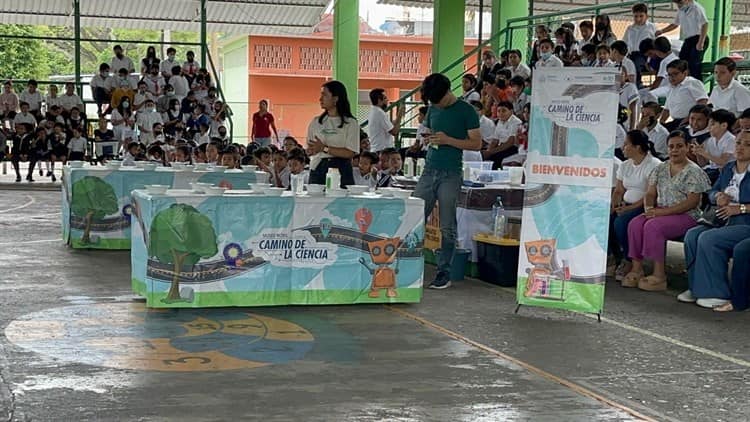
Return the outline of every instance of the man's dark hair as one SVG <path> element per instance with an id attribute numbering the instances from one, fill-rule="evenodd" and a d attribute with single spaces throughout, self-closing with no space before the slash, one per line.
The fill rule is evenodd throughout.
<path id="1" fill-rule="evenodd" d="M 642 40 L 639 45 L 639 52 L 644 55 L 648 53 L 647 52 L 655 49 L 654 43 L 653 39 L 648 38 L 643 40 Z"/>
<path id="2" fill-rule="evenodd" d="M 648 14 L 648 8 L 646 4 L 642 3 L 639 3 L 632 6 L 632 13 L 643 13 Z"/>
<path id="3" fill-rule="evenodd" d="M 372 105 L 376 105 L 384 96 L 385 90 L 381 88 L 374 88 L 376 89 L 372 89 L 369 93 L 369 97 L 372 104 Z"/>
<path id="4" fill-rule="evenodd" d="M 660 36 L 654 40 L 654 49 L 655 49 L 660 52 L 665 54 L 671 52 L 672 47 L 670 42 L 669 39 L 663 36 Z"/>
<path id="5" fill-rule="evenodd" d="M 689 110 L 689 114 L 698 113 L 702 114 L 707 118 L 709 117 L 711 112 L 711 108 L 704 104 L 698 104 L 694 106 Z"/>
<path id="6" fill-rule="evenodd" d="M 610 45 L 611 50 L 616 51 L 620 54 L 624 56 L 626 56 L 628 52 L 628 47 L 626 43 L 623 41 L 619 40 L 614 42 Z"/>
<path id="7" fill-rule="evenodd" d="M 736 120 L 735 115 L 731 112 L 727 110 L 722 109 L 718 109 L 710 113 L 710 119 L 716 122 L 721 123 L 726 123 L 729 130 L 735 124 Z"/>
<path id="8" fill-rule="evenodd" d="M 723 66 L 727 68 L 729 72 L 731 72 L 735 71 L 737 66 L 735 62 L 731 59 L 728 57 L 724 57 L 720 59 L 713 65 L 718 66 Z"/>
<path id="9" fill-rule="evenodd" d="M 422 85 L 423 85 L 422 92 L 423 98 L 435 104 L 439 103 L 451 89 L 451 84 L 449 78 L 442 74 L 438 73 L 433 73 L 425 78 Z"/>

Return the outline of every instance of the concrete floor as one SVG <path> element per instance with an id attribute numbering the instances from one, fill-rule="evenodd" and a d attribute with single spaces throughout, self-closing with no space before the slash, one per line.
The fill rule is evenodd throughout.
<path id="1" fill-rule="evenodd" d="M 446 291 L 428 291 L 419 305 L 255 308 L 149 312 L 130 293 L 128 252 L 71 251 L 60 241 L 59 192 L 0 190 L 0 330 L 0 421 L 71 421 L 75 420 L 204 421 L 254 420 L 265 421 L 608 421 L 631 420 L 738 421 L 750 419 L 750 343 L 748 336 L 749 313 L 718 314 L 675 301 L 676 292 L 649 293 L 608 285 L 603 323 L 587 315 L 524 307 L 515 315 L 514 291 L 469 279 Z M 259 322 L 275 330 L 278 342 L 250 344 L 241 338 Z M 244 359 L 204 361 L 213 349 L 230 350 L 237 341 Z M 193 340 L 180 349 L 194 352 L 177 354 L 159 339 L 172 338 L 190 331 Z M 680 266 L 679 245 L 671 245 L 670 263 Z M 235 328 L 234 336 L 215 330 L 216 325 Z"/>

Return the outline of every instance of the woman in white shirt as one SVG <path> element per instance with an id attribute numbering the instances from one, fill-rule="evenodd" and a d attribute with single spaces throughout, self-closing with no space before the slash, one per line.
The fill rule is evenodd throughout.
<path id="1" fill-rule="evenodd" d="M 648 178 L 652 170 L 662 162 L 655 157 L 654 145 L 643 131 L 634 130 L 627 133 L 623 146 L 623 152 L 627 160 L 622 163 L 617 171 L 615 188 L 612 196 L 610 226 L 610 238 L 616 239 L 616 242 L 610 242 L 610 252 L 622 258 L 615 274 L 617 280 L 621 280 L 632 268 L 632 264 L 628 256 L 628 225 L 632 219 L 644 212 L 643 199 L 648 188 Z"/>
<path id="2" fill-rule="evenodd" d="M 322 85 L 319 102 L 324 112 L 319 116 L 314 118 L 308 128 L 307 141 L 310 158 L 310 184 L 325 184 L 328 168 L 337 168 L 341 177 L 341 188 L 354 184 L 353 171 L 351 159 L 355 154 L 359 153 L 359 126 L 352 113 L 345 86 L 340 81 L 332 80 Z"/>

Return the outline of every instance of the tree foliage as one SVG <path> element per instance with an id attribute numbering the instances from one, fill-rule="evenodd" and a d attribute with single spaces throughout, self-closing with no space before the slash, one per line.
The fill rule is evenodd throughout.
<path id="1" fill-rule="evenodd" d="M 49 80 L 52 75 L 72 75 L 74 71 L 75 48 L 73 38 L 74 34 L 73 27 L 51 26 L 3 25 L 0 34 L 0 78 Z M 81 32 L 81 39 L 97 39 L 105 41 L 81 41 L 81 74 L 94 74 L 98 72 L 99 65 L 104 62 L 110 63 L 113 55 L 112 48 L 119 43 L 125 51 L 126 55 L 132 59 L 138 71 L 140 60 L 144 57 L 148 46 L 154 45 L 160 58 L 164 56 L 161 45 L 151 43 L 162 40 L 162 31 L 89 27 L 84 27 Z M 199 34 L 192 32 L 175 32 L 170 33 L 171 42 L 198 42 Z M 40 40 L 3 38 L 2 35 L 71 38 L 71 40 Z M 183 60 L 187 49 L 194 50 L 199 58 L 198 47 L 177 47 L 178 59 Z"/>
<path id="2" fill-rule="evenodd" d="M 72 184 L 72 197 L 71 210 L 73 214 L 78 216 L 83 217 L 90 213 L 94 219 L 99 219 L 118 211 L 118 202 L 113 187 L 98 177 L 90 176 L 86 176 Z"/>
<path id="3" fill-rule="evenodd" d="M 192 206 L 187 204 L 173 204 L 168 208 L 158 213 L 152 221 L 149 238 L 149 253 L 163 263 L 174 264 L 176 256 L 184 256 L 183 264 L 192 266 L 202 258 L 208 258 L 218 253 L 216 234 L 210 219 Z"/>

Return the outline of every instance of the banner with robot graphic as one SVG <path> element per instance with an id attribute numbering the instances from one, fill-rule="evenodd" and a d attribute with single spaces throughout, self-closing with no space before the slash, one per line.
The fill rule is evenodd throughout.
<path id="1" fill-rule="evenodd" d="M 528 154 L 526 163 L 527 187 L 525 194 L 518 270 L 517 299 L 519 304 L 565 309 L 582 312 L 600 313 L 603 307 L 607 253 L 610 201 L 614 177 L 613 161 L 618 98 L 618 70 L 605 68 L 580 68 L 548 69 L 542 68 L 534 72 Z"/>
<path id="2" fill-rule="evenodd" d="M 131 260 L 133 290 L 146 298 L 147 307 L 259 306 L 295 304 L 334 304 L 420 302 L 422 293 L 424 228 L 423 201 L 416 198 L 328 197 L 294 196 L 271 197 L 259 195 L 210 196 L 169 192 L 163 195 L 151 195 L 137 189 L 133 194 L 133 216 Z"/>

